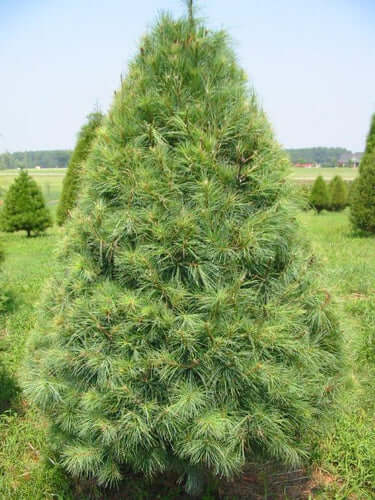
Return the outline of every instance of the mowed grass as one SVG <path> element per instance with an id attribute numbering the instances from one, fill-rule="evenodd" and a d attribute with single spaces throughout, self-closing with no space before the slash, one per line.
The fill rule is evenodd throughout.
<path id="1" fill-rule="evenodd" d="M 28 169 L 27 172 L 34 178 L 41 188 L 46 201 L 49 206 L 53 207 L 57 204 L 61 190 L 62 182 L 66 172 L 66 169 L 43 169 L 39 170 L 33 169 Z M 3 196 L 3 195 L 18 174 L 18 170 L 4 170 L 0 172 L 0 200 Z"/>
<path id="2" fill-rule="evenodd" d="M 337 168 L 308 168 L 292 167 L 292 171 L 290 177 L 294 180 L 300 182 L 307 182 L 311 183 L 319 176 L 323 176 L 324 179 L 328 181 L 337 175 L 341 176 L 345 181 L 351 181 L 355 179 L 358 174 L 358 168 L 335 167 Z"/>
<path id="3" fill-rule="evenodd" d="M 51 462 L 46 437 L 46 423 L 37 410 L 29 407 L 20 393 L 15 395 L 11 409 L 0 416 L 0 499 L 45 499 L 50 498 L 71 499 L 69 482 L 61 469 Z M 8 376 L 17 381 L 22 371 L 22 365 L 27 337 L 36 320 L 36 306 L 42 284 L 54 269 L 54 250 L 57 238 L 57 230 L 48 230 L 47 235 L 36 238 L 26 238 L 23 233 L 1 235 L 0 239 L 5 250 L 6 258 L 2 267 L 7 277 L 7 281 L 15 296 L 15 303 L 11 311 L 5 317 L 0 319 L 0 362 L 5 368 Z"/>
<path id="4" fill-rule="evenodd" d="M 344 361 L 346 368 L 346 376 L 338 397 L 337 407 L 330 428 L 324 430 L 314 449 L 312 473 L 317 484 L 310 498 L 329 499 L 375 499 L 375 438 L 374 425 L 375 395 L 372 388 L 373 372 L 372 365 L 375 361 L 375 351 L 372 355 L 372 336 L 375 331 L 374 301 L 375 297 L 375 239 L 360 237 L 352 233 L 347 212 L 314 214 L 309 212 L 300 214 L 301 223 L 308 234 L 322 267 L 324 286 L 336 303 L 342 326 L 344 338 Z M 48 447 L 46 422 L 37 410 L 27 404 L 22 395 L 17 393 L 10 409 L 0 417 L 0 499 L 44 499 L 51 498 L 66 499 L 79 498 L 73 491 L 71 480 L 58 465 L 53 454 Z M 44 282 L 53 272 L 55 264 L 54 248 L 59 237 L 59 229 L 53 228 L 45 236 L 28 239 L 21 233 L 12 235 L 0 234 L 0 239 L 6 248 L 5 272 L 9 277 L 8 281 L 16 296 L 15 308 L 5 317 L 0 320 L 0 357 L 9 375 L 17 382 L 22 373 L 22 363 L 25 353 L 25 342 L 36 321 L 39 295 Z M 149 498 L 146 491 L 134 498 Z"/>

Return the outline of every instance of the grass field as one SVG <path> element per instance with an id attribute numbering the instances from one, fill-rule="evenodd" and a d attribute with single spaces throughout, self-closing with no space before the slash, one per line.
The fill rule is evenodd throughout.
<path id="1" fill-rule="evenodd" d="M 292 171 L 291 178 L 299 182 L 313 182 L 320 174 L 326 180 L 331 180 L 334 176 L 339 175 L 346 181 L 350 181 L 354 180 L 358 173 L 358 169 L 342 167 L 332 168 L 306 168 L 292 167 Z"/>
<path id="2" fill-rule="evenodd" d="M 66 170 L 67 169 L 45 169 L 41 170 L 29 169 L 28 172 L 38 183 L 41 187 L 45 198 L 49 206 L 53 206 L 56 205 L 61 191 L 61 186 Z M 0 200 L 3 194 L 8 188 L 18 174 L 18 171 L 14 170 L 5 170 L 0 172 Z"/>

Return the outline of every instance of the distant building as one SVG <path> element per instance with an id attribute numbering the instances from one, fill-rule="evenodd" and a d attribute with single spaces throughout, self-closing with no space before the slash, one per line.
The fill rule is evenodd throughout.
<path id="1" fill-rule="evenodd" d="M 295 167 L 304 168 L 314 168 L 319 167 L 319 164 L 313 163 L 295 163 L 294 165 Z"/>
<path id="2" fill-rule="evenodd" d="M 346 153 L 341 156 L 338 162 L 339 167 L 340 166 L 345 166 L 354 168 L 358 168 L 362 157 L 364 153 L 358 152 L 356 153 Z"/>

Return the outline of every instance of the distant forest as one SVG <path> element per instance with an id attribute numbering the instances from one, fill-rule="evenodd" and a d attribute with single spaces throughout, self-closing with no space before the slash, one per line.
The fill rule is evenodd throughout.
<path id="1" fill-rule="evenodd" d="M 38 166 L 45 168 L 63 168 L 67 166 L 71 154 L 71 150 L 46 150 L 44 151 L 33 151 L 9 153 L 4 153 L 0 155 L 0 169 L 31 168 Z"/>
<path id="2" fill-rule="evenodd" d="M 33 151 L 9 153 L 0 154 L 0 169 L 31 168 L 38 166 L 45 168 L 63 168 L 67 166 L 71 154 L 71 150 L 50 150 L 46 151 Z M 318 163 L 322 165 L 335 165 L 344 158 L 349 158 L 353 153 L 349 150 L 344 148 L 314 147 L 312 148 L 286 149 L 293 163 Z"/>
<path id="3" fill-rule="evenodd" d="M 325 147 L 314 147 L 312 148 L 290 149 L 286 150 L 289 155 L 292 162 L 295 163 L 318 163 L 322 165 L 335 165 L 343 158 L 347 158 L 351 156 L 352 152 L 348 149 L 336 147 L 335 148 Z"/>

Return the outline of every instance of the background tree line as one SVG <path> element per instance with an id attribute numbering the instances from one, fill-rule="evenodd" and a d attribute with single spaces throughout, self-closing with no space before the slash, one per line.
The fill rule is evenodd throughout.
<path id="1" fill-rule="evenodd" d="M 67 166 L 71 155 L 71 150 L 44 150 L 40 151 L 33 151 L 17 152 L 11 153 L 7 152 L 0 155 L 0 170 L 23 168 L 32 168 L 36 166 L 40 166 L 44 168 L 63 168 Z"/>
<path id="2" fill-rule="evenodd" d="M 345 148 L 335 147 L 315 147 L 311 148 L 285 149 L 289 155 L 292 162 L 295 163 L 317 163 L 327 165 L 336 165 L 340 160 L 343 156 L 347 156 L 352 155 L 351 151 Z"/>
<path id="3" fill-rule="evenodd" d="M 72 150 L 42 150 L 40 151 L 31 151 L 0 154 L 0 169 L 32 168 L 38 165 L 44 168 L 62 168 L 67 167 L 72 153 Z M 325 147 L 315 147 L 311 148 L 285 149 L 293 163 L 318 163 L 324 165 L 336 165 L 342 157 L 347 157 L 352 155 L 351 151 L 347 149 L 338 147 L 333 148 Z"/>

